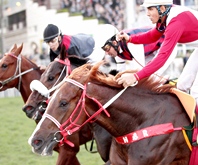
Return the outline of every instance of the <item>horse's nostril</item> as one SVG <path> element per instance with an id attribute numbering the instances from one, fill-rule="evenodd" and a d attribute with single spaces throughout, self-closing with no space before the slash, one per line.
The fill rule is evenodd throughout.
<path id="1" fill-rule="evenodd" d="M 39 140 L 34 140 L 34 144 L 39 146 L 40 143 L 41 145 L 41 141 Z"/>
<path id="2" fill-rule="evenodd" d="M 41 148 L 43 144 L 43 141 L 38 139 L 36 139 L 32 141 L 32 146 L 37 150 Z"/>
<path id="3" fill-rule="evenodd" d="M 31 106 L 25 106 L 22 110 L 25 112 L 30 111 L 34 108 Z"/>

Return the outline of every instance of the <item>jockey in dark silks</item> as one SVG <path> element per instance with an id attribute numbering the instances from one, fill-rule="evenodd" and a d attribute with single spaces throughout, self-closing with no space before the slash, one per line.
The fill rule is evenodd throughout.
<path id="1" fill-rule="evenodd" d="M 61 47 L 63 46 L 65 47 L 67 51 L 67 55 L 76 55 L 80 57 L 85 58 L 89 56 L 93 52 L 95 44 L 95 42 L 92 36 L 87 34 L 66 35 L 63 35 L 61 31 L 57 26 L 52 24 L 48 24 L 43 33 L 44 40 L 50 47 L 50 61 L 53 61 L 60 53 Z"/>
<path id="2" fill-rule="evenodd" d="M 161 46 L 164 40 L 164 36 L 162 35 L 159 39 L 154 42 L 147 44 L 135 44 L 127 42 L 124 40 L 117 41 L 115 36 L 118 31 L 118 29 L 115 34 L 110 36 L 107 36 L 107 40 L 103 44 L 102 49 L 107 53 L 105 54 L 109 55 L 115 59 L 117 66 L 117 70 L 122 71 L 126 70 L 127 69 L 140 69 L 146 65 L 148 63 L 155 57 L 156 53 Z M 143 28 L 138 28 L 123 30 L 126 33 L 130 36 L 137 35 L 139 35 L 147 32 L 153 28 L 151 27 L 141 27 Z M 169 66 L 177 54 L 177 48 L 175 48 L 171 56 L 164 65 L 163 67 L 162 67 L 156 72 L 159 76 L 163 74 Z M 129 63 L 130 65 L 131 66 L 126 65 L 126 60 L 128 65 Z"/>

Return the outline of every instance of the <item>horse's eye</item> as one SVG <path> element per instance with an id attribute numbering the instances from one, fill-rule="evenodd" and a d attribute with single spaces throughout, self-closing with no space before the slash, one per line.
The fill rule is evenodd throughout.
<path id="1" fill-rule="evenodd" d="M 48 81 L 53 81 L 54 80 L 54 76 L 49 76 L 48 79 Z"/>
<path id="2" fill-rule="evenodd" d="M 9 66 L 6 64 L 2 64 L 2 68 L 7 68 Z"/>
<path id="3" fill-rule="evenodd" d="M 65 107 L 67 104 L 67 102 L 65 101 L 61 101 L 60 103 L 60 107 Z"/>

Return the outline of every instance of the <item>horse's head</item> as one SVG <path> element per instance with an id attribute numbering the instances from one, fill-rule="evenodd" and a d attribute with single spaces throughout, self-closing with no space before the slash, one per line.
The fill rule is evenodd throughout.
<path id="1" fill-rule="evenodd" d="M 70 56 L 64 59 L 56 59 L 48 65 L 48 66 L 45 71 L 41 76 L 40 81 L 47 89 L 50 89 L 60 83 L 66 75 L 69 75 L 71 71 L 72 70 L 77 67 L 86 63 L 87 63 L 87 59 L 82 59 L 76 56 Z M 29 118 L 31 118 L 37 122 L 40 121 L 41 118 L 47 106 L 46 100 L 47 101 L 48 99 L 39 93 L 39 90 L 34 90 L 31 94 L 23 107 L 23 110 Z M 51 95 L 53 92 L 52 90 L 52 92 Z"/>
<path id="2" fill-rule="evenodd" d="M 13 48 L 7 53 L 6 53 L 0 61 L 0 91 L 2 91 L 12 87 L 15 87 L 17 80 L 10 81 L 8 79 L 16 75 L 18 71 L 17 65 L 18 67 L 18 62 L 20 61 L 20 57 L 19 56 L 22 50 L 23 46 L 23 44 L 19 47 L 15 44 Z M 7 82 L 9 81 L 9 83 Z"/>
<path id="3" fill-rule="evenodd" d="M 72 111 L 75 107 L 81 96 L 82 90 L 82 89 L 89 79 L 89 73 L 91 68 L 91 64 L 86 64 L 78 68 L 74 69 L 69 77 L 70 78 L 79 82 L 80 83 L 76 86 L 69 82 L 67 82 L 67 78 L 63 80 L 62 85 L 55 91 L 50 99 L 50 100 L 45 113 L 34 132 L 29 140 L 29 144 L 33 146 L 33 151 L 37 153 L 47 155 L 51 154 L 53 147 L 59 142 L 64 143 L 68 143 L 68 139 L 64 138 L 62 139 L 61 127 L 60 123 L 64 123 L 69 116 L 71 115 Z M 66 89 L 70 89 L 68 94 Z M 54 117 L 49 117 L 49 116 L 53 116 Z M 65 127 L 64 130 L 66 131 Z M 71 137 L 68 138 L 72 139 Z M 53 121 L 54 119 L 55 123 Z M 48 119 L 50 118 L 51 120 Z"/>

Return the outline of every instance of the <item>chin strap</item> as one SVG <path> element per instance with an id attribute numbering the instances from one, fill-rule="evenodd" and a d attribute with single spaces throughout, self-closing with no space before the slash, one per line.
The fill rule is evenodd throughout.
<path id="1" fill-rule="evenodd" d="M 160 18 L 159 19 L 160 21 L 162 17 L 169 14 L 170 10 L 172 6 L 171 5 L 167 6 L 166 10 L 163 14 L 160 9 L 160 5 L 159 5 L 155 7 L 157 8 Z"/>

